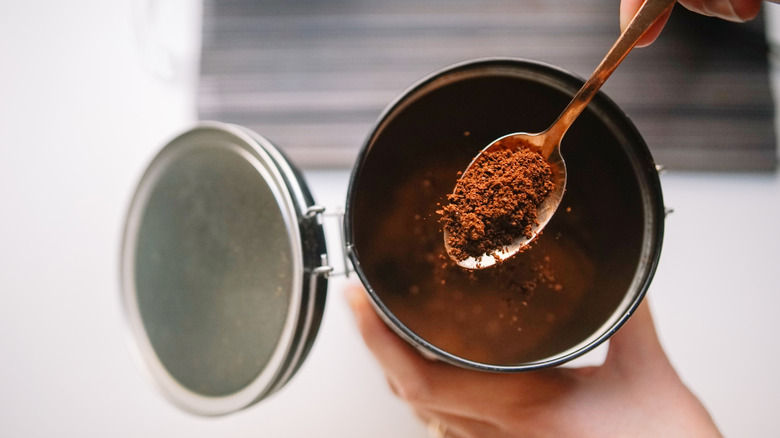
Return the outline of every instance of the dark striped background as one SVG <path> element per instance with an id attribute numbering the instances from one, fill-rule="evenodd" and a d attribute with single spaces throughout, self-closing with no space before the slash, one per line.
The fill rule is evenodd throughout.
<path id="1" fill-rule="evenodd" d="M 447 65 L 469 59 L 493 56 L 521 57 L 547 61 L 587 78 L 618 36 L 617 0 L 304 0 L 205 0 L 202 56 L 198 106 L 200 118 L 237 123 L 253 129 L 274 141 L 301 167 L 350 167 L 368 131 L 384 107 L 416 80 Z M 603 90 L 630 115 L 649 144 L 657 161 L 669 168 L 689 170 L 775 170 L 776 160 L 773 105 L 769 87 L 767 49 L 761 19 L 747 24 L 729 23 L 693 14 L 678 6 L 664 33 L 653 46 L 633 52 L 608 81 Z"/>

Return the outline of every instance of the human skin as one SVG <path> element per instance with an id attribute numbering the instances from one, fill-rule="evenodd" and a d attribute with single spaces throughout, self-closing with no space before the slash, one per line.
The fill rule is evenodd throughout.
<path id="1" fill-rule="evenodd" d="M 730 21 L 739 22 L 749 21 L 757 16 L 760 11 L 762 0 L 679 0 L 678 3 L 689 10 L 705 15 L 719 18 Z M 621 0 L 620 7 L 620 26 L 621 30 L 625 28 L 645 0 Z M 655 23 L 639 41 L 637 46 L 642 47 L 650 44 L 658 37 L 669 17 L 669 12 Z M 780 3 L 780 0 L 773 0 L 772 3 Z"/>
<path id="2" fill-rule="evenodd" d="M 658 339 L 647 302 L 642 303 L 629 321 L 611 338 L 605 362 L 600 366 L 580 368 L 561 367 L 522 373 L 491 373 L 464 369 L 425 358 L 391 331 L 378 317 L 361 285 L 349 285 L 345 291 L 364 341 L 385 372 L 389 386 L 397 396 L 411 407 L 418 417 L 432 428 L 433 436 L 450 438 L 619 437 L 720 437 L 717 427 L 703 405 L 683 383 L 670 363 Z"/>

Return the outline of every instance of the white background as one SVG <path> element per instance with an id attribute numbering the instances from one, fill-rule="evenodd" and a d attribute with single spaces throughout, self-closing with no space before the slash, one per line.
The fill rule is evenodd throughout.
<path id="1" fill-rule="evenodd" d="M 118 253 L 123 219 L 133 188 L 147 162 L 167 139 L 194 122 L 199 13 L 196 2 L 172 0 L 150 15 L 144 0 L 6 1 L 0 2 L 0 437 L 101 436 L 280 437 L 425 437 L 424 429 L 386 387 L 384 378 L 361 342 L 341 293 L 344 280 L 333 280 L 321 332 L 310 358 L 292 382 L 269 400 L 237 414 L 215 419 L 194 417 L 171 406 L 144 380 L 128 348 L 119 300 Z M 775 435 L 780 395 L 778 323 L 780 304 L 780 180 L 776 174 L 703 174 L 669 173 L 662 176 L 666 204 L 676 210 L 668 219 L 661 265 L 649 294 L 663 343 L 683 379 L 699 395 L 727 436 L 765 437 Z M 330 207 L 343 206 L 348 180 L 348 170 L 305 172 L 318 201 Z M 603 349 L 585 360 L 598 361 Z"/>

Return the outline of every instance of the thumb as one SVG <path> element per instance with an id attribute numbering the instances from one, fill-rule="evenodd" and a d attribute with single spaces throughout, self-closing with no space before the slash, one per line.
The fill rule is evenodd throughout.
<path id="1" fill-rule="evenodd" d="M 644 2 L 644 0 L 621 0 L 619 11 L 620 15 L 620 27 L 622 33 L 634 17 L 641 6 Z M 661 16 L 645 33 L 640 39 L 636 45 L 636 47 L 644 47 L 653 43 L 657 38 L 663 29 L 671 14 L 672 8 L 670 8 L 668 12 Z"/>
<path id="2" fill-rule="evenodd" d="M 655 369 L 661 364 L 668 364 L 668 360 L 657 335 L 647 298 L 646 297 L 631 317 L 625 324 L 611 339 L 605 365 L 609 367 L 617 367 L 621 369 L 629 369 L 633 372 L 640 372 Z"/>

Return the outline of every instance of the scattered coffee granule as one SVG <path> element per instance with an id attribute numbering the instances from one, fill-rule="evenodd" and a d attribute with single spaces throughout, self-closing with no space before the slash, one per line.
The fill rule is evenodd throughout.
<path id="1" fill-rule="evenodd" d="M 550 166 L 540 154 L 527 148 L 518 148 L 513 150 L 501 149 L 482 153 L 458 181 L 452 194 L 447 197 L 449 203 L 438 211 L 442 225 L 447 233 L 451 256 L 458 261 L 493 253 L 511 244 L 517 236 L 533 237 L 532 226 L 537 224 L 537 207 L 553 187 Z"/>

